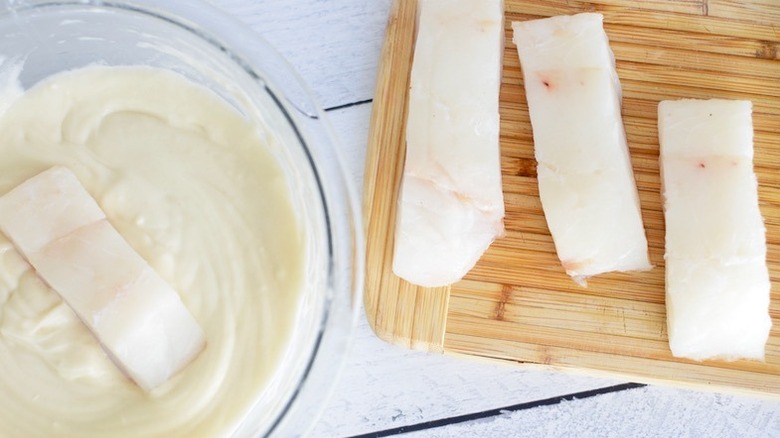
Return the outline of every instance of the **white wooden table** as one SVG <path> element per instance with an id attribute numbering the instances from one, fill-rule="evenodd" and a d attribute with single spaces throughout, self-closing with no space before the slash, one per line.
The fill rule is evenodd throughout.
<path id="1" fill-rule="evenodd" d="M 527 369 L 511 364 L 408 351 L 379 341 L 362 316 L 347 363 L 312 435 L 317 437 L 390 436 L 404 433 L 412 437 L 488 436 L 493 437 L 589 436 L 696 437 L 780 437 L 780 402 L 656 386 L 625 385 L 625 380 Z M 342 154 L 357 187 L 362 188 L 363 168 L 377 64 L 391 0 L 211 0 L 215 4 L 238 17 L 262 35 L 294 65 L 315 92 L 340 137 Z"/>

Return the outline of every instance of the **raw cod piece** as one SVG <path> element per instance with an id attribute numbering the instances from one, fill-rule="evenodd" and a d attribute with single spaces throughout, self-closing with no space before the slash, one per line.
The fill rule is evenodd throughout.
<path id="1" fill-rule="evenodd" d="M 572 16 L 563 16 L 513 23 L 513 40 L 519 52 L 533 132 L 540 197 L 545 215 L 558 254 L 566 273 L 582 284 L 587 277 L 611 271 L 634 271 L 651 269 L 639 201 L 620 111 L 621 92 L 612 53 L 602 26 L 602 14 L 585 13 Z"/>
<path id="2" fill-rule="evenodd" d="M 660 102 L 658 110 L 658 126 L 661 151 L 660 156 L 666 227 L 666 301 L 669 342 L 673 355 L 698 360 L 717 358 L 732 360 L 740 358 L 762 359 L 771 324 L 768 312 L 771 286 L 766 261 L 765 229 L 758 204 L 757 181 L 752 167 L 753 151 L 753 134 L 750 102 L 721 100 L 682 100 Z"/>
<path id="3" fill-rule="evenodd" d="M 94 334 L 117 365 L 142 388 L 150 390 L 163 383 L 190 362 L 205 346 L 204 334 L 175 291 L 155 273 L 111 225 L 95 201 L 81 185 L 73 173 L 63 167 L 54 167 L 25 182 L 0 198 L 0 228 L 14 243 L 40 275 L 69 305 Z"/>
<path id="4" fill-rule="evenodd" d="M 406 136 L 406 159 L 399 197 L 393 265 L 394 274 L 412 283 L 429 287 L 447 285 L 460 280 L 474 265 L 493 240 L 503 234 L 504 203 L 501 182 L 498 107 L 503 45 L 503 2 L 499 0 L 424 0 L 420 2 L 419 25 L 412 70 Z"/>

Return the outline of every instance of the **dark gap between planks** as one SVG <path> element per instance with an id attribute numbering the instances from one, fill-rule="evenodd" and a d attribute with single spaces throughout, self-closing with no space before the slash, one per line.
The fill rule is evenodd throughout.
<path id="1" fill-rule="evenodd" d="M 343 109 L 349 108 L 355 106 L 371 103 L 374 99 L 364 99 L 366 100 L 362 100 L 344 104 L 334 106 L 326 108 L 323 110 L 326 112 Z"/>
<path id="2" fill-rule="evenodd" d="M 549 406 L 558 404 L 564 401 L 570 401 L 588 398 L 604 394 L 618 392 L 631 389 L 645 387 L 645 384 L 635 383 L 625 383 L 617 385 L 599 388 L 591 390 L 568 394 L 550 398 L 512 405 L 500 408 L 493 409 L 435 420 L 389 429 L 363 434 L 353 436 L 348 438 L 379 438 L 446 426 L 448 425 L 472 421 L 543 406 Z"/>

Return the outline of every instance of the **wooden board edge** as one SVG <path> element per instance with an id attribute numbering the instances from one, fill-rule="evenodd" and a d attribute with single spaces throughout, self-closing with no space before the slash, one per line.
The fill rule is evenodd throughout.
<path id="1" fill-rule="evenodd" d="M 394 232 L 395 208 L 381 208 L 388 205 L 394 206 L 400 182 L 404 159 L 406 104 L 415 33 L 405 31 L 416 28 L 417 0 L 395 0 L 391 8 L 377 74 L 377 83 L 370 123 L 365 170 L 363 210 L 366 238 L 366 272 L 364 298 L 366 317 L 372 330 L 380 339 L 396 345 L 419 350 L 442 352 L 449 299 L 449 288 L 423 288 L 412 285 L 396 277 L 390 269 L 392 254 L 392 236 Z"/>
<path id="2" fill-rule="evenodd" d="M 755 398 L 773 402 L 780 401 L 780 394 L 761 390 L 756 390 L 745 387 L 725 384 L 709 383 L 690 380 L 673 380 L 656 377 L 646 374 L 640 374 L 616 370 L 607 370 L 578 366 L 569 366 L 557 364 L 547 364 L 520 360 L 508 357 L 501 357 L 476 351 L 452 349 L 445 346 L 443 354 L 461 359 L 495 364 L 500 363 L 532 370 L 555 372 L 561 372 L 571 375 L 610 379 L 619 379 L 629 382 L 647 385 L 656 385 L 671 389 L 677 389 L 732 394 Z"/>

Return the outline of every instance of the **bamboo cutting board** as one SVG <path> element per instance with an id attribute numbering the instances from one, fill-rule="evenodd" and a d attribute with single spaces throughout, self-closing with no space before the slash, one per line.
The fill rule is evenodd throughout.
<path id="1" fill-rule="evenodd" d="M 396 200 L 403 165 L 407 91 L 415 34 L 416 0 L 396 0 L 389 20 L 374 102 L 365 177 L 364 204 L 367 251 L 365 303 L 368 320 L 379 337 L 393 343 L 416 349 L 482 356 L 559 368 L 574 368 L 613 373 L 638 381 L 706 386 L 717 390 L 740 390 L 780 397 L 780 3 L 776 0 L 597 0 L 593 1 L 541 0 L 505 0 L 506 44 L 500 101 L 502 166 L 507 235 L 494 243 L 464 280 L 450 287 L 427 289 L 411 285 L 394 276 L 391 270 Z M 754 103 L 755 168 L 758 175 L 760 204 L 767 226 L 768 260 L 772 280 L 771 315 L 774 323 L 768 343 L 766 361 L 709 361 L 701 363 L 671 357 L 667 341 L 664 300 L 664 230 L 658 161 L 657 102 L 677 98 L 716 98 L 749 99 Z M 538 198 L 532 135 L 516 48 L 512 42 L 510 22 L 587 11 L 603 12 L 623 91 L 623 114 L 654 270 L 628 274 L 614 273 L 591 278 L 587 289 L 579 287 L 562 271 Z"/>

